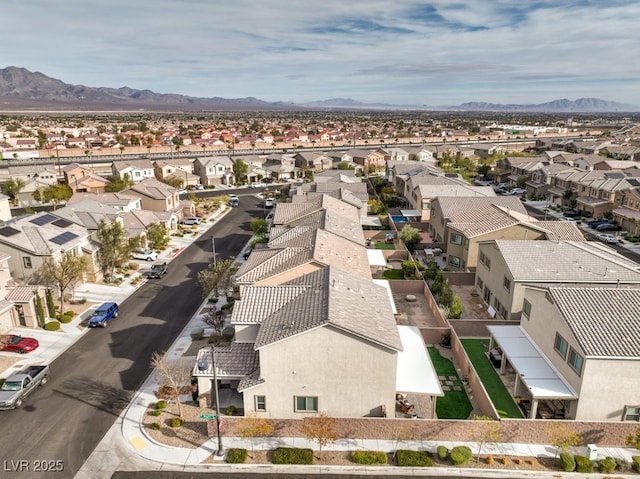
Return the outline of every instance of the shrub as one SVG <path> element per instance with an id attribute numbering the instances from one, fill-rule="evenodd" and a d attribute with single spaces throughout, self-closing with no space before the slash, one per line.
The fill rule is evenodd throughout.
<path id="1" fill-rule="evenodd" d="M 632 456 L 632 462 L 633 464 L 632 469 L 637 472 L 640 472 L 640 456 Z"/>
<path id="2" fill-rule="evenodd" d="M 156 422 L 149 424 L 149 428 L 153 430 L 160 430 L 161 428 L 161 427 L 160 423 Z"/>
<path id="3" fill-rule="evenodd" d="M 467 446 L 455 446 L 450 453 L 450 460 L 453 465 L 463 465 L 467 463 L 472 457 L 472 450 Z"/>
<path id="4" fill-rule="evenodd" d="M 162 414 L 162 410 L 157 409 L 155 410 L 151 410 L 149 414 L 156 417 L 161 415 Z"/>
<path id="5" fill-rule="evenodd" d="M 605 474 L 612 473 L 616 468 L 616 463 L 614 459 L 610 457 L 606 457 L 608 458 L 600 459 L 598 463 L 600 472 Z"/>
<path id="6" fill-rule="evenodd" d="M 559 455 L 560 466 L 561 470 L 567 472 L 572 472 L 575 470 L 576 466 L 575 460 L 571 454 L 564 452 Z"/>
<path id="7" fill-rule="evenodd" d="M 272 461 L 275 464 L 301 464 L 308 465 L 313 464 L 313 450 L 306 448 L 297 448 L 279 447 L 274 450 Z"/>
<path id="8" fill-rule="evenodd" d="M 170 423 L 172 428 L 176 428 L 181 427 L 183 423 L 183 419 L 179 417 L 175 417 L 171 419 L 171 423 Z"/>
<path id="9" fill-rule="evenodd" d="M 486 464 L 493 464 L 494 462 L 494 457 L 492 455 L 488 455 L 485 459 Z"/>
<path id="10" fill-rule="evenodd" d="M 351 453 L 350 457 L 352 461 L 358 464 L 387 464 L 387 453 L 380 451 L 355 451 Z"/>
<path id="11" fill-rule="evenodd" d="M 204 334 L 204 329 L 202 328 L 199 328 L 192 330 L 190 333 L 191 338 L 193 341 L 202 339 L 202 338 Z"/>
<path id="12" fill-rule="evenodd" d="M 594 466 L 592 461 L 587 457 L 579 455 L 574 455 L 575 467 L 575 471 L 583 473 L 592 473 L 594 470 Z"/>
<path id="13" fill-rule="evenodd" d="M 247 458 L 248 454 L 246 449 L 240 448 L 230 448 L 227 454 L 226 461 L 228 463 L 240 464 L 245 462 Z"/>
<path id="14" fill-rule="evenodd" d="M 137 263 L 135 262 L 131 262 L 126 266 L 130 269 L 135 271 L 139 269 L 140 267 L 141 266 Z"/>
<path id="15" fill-rule="evenodd" d="M 225 414 L 229 416 L 233 416 L 234 415 L 236 411 L 236 407 L 234 405 L 230 405 L 226 408 L 225 413 Z"/>
<path id="16" fill-rule="evenodd" d="M 73 311 L 67 311 L 66 313 L 60 314 L 61 313 L 56 314 L 56 318 L 59 322 L 64 323 L 68 323 L 72 321 L 76 315 Z"/>
<path id="17" fill-rule="evenodd" d="M 435 464 L 429 453 L 426 451 L 402 450 L 398 450 L 396 453 L 396 457 L 397 465 L 401 467 L 430 467 L 435 465 Z"/>
<path id="18" fill-rule="evenodd" d="M 231 341 L 235 335 L 235 328 L 232 326 L 226 326 L 222 331 L 222 335 L 226 340 Z"/>
<path id="19" fill-rule="evenodd" d="M 50 331 L 56 331 L 60 329 L 60 322 L 58 321 L 50 321 L 46 323 L 45 322 L 44 328 L 45 330 Z"/>
<path id="20" fill-rule="evenodd" d="M 167 407 L 167 403 L 165 400 L 161 400 L 157 402 L 155 406 L 157 410 L 161 410 L 166 408 Z"/>
<path id="21" fill-rule="evenodd" d="M 508 462 L 508 457 L 504 456 L 500 458 L 500 463 L 504 465 L 506 465 Z"/>
<path id="22" fill-rule="evenodd" d="M 439 459 L 443 461 L 447 459 L 449 455 L 449 451 L 447 447 L 443 445 L 439 445 L 438 447 L 437 445 L 437 455 Z"/>
<path id="23" fill-rule="evenodd" d="M 521 458 L 515 458 L 514 461 L 517 465 L 522 465 L 523 463 L 523 459 Z"/>

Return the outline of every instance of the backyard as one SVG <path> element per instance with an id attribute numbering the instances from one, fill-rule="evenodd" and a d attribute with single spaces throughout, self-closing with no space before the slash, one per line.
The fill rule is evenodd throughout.
<path id="1" fill-rule="evenodd" d="M 473 409 L 466 392 L 464 385 L 461 380 L 452 361 L 442 356 L 436 347 L 428 347 L 428 351 L 444 392 L 444 397 L 437 398 L 436 405 L 436 414 L 439 419 L 468 419 Z"/>
<path id="2" fill-rule="evenodd" d="M 490 398 L 496 410 L 501 418 L 523 418 L 522 412 L 503 383 L 498 373 L 489 360 L 486 354 L 489 341 L 488 339 L 461 339 L 462 344 Z"/>

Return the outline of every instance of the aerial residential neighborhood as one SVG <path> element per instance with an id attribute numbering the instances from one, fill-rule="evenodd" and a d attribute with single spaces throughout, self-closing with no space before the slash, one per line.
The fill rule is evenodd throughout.
<path id="1" fill-rule="evenodd" d="M 542 443 L 550 420 L 573 426 L 582 435 L 597 424 L 603 445 L 618 445 L 634 430 L 640 408 L 639 385 L 634 383 L 640 358 L 636 305 L 640 288 L 636 221 L 640 192 L 632 149 L 621 146 L 637 140 L 627 135 L 576 141 L 529 139 L 508 148 L 498 138 L 493 145 L 469 141 L 411 144 L 332 147 L 318 151 L 316 143 L 297 149 L 207 151 L 207 147 L 182 151 L 147 151 L 112 157 L 100 151 L 35 159 L 12 158 L 0 171 L 2 183 L 0 245 L 2 264 L 0 327 L 8 352 L 0 353 L 5 379 L 48 344 L 47 335 L 69 330 L 63 313 L 77 314 L 77 331 L 102 326 L 89 334 L 137 327 L 126 301 L 80 306 L 73 299 L 101 288 L 129 287 L 148 309 L 158 300 L 158 289 L 185 283 L 183 257 L 193 247 L 212 252 L 215 272 L 216 246 L 230 249 L 228 284 L 200 292 L 197 286 L 210 258 L 189 273 L 193 299 L 206 298 L 193 318 L 183 360 L 189 372 L 191 393 L 175 400 L 201 415 L 213 410 L 236 428 L 244 417 L 291 424 L 318 415 L 335 419 L 343 430 L 353 421 L 420 421 L 422 437 L 443 441 L 462 423 L 481 416 L 500 423 L 500 429 L 518 435 L 524 426 Z M 200 238 L 241 214 L 253 218 L 212 239 L 197 246 Z M 56 265 L 68 267 L 68 282 L 56 276 Z M 455 396 L 466 404 L 458 411 L 446 408 Z M 78 149 L 50 133 L 47 139 L 64 142 L 66 152 Z M 231 238 L 251 229 L 243 242 Z M 44 386 L 24 400 L 36 401 Z M 162 444 L 162 433 L 146 432 Z M 12 339 L 21 335 L 35 347 Z M 101 307 L 113 314 L 96 316 Z M 179 240 L 190 246 L 170 246 Z"/>

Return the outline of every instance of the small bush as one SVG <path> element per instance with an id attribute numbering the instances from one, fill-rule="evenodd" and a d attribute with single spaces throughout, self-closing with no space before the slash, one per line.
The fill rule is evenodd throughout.
<path id="1" fill-rule="evenodd" d="M 576 472 L 587 473 L 592 473 L 594 470 L 594 466 L 592 461 L 587 457 L 579 455 L 574 455 L 575 466 L 576 464 L 575 470 Z"/>
<path id="2" fill-rule="evenodd" d="M 471 449 L 467 446 L 455 446 L 450 453 L 450 460 L 453 465 L 463 465 L 467 463 L 472 457 L 472 453 Z"/>
<path id="3" fill-rule="evenodd" d="M 166 408 L 167 407 L 167 403 L 165 400 L 161 400 L 156 403 L 155 407 L 157 410 L 161 410 Z"/>
<path id="4" fill-rule="evenodd" d="M 58 321 L 50 321 L 45 324 L 44 329 L 48 331 L 56 331 L 60 329 L 60 322 Z"/>
<path id="5" fill-rule="evenodd" d="M 279 447 L 274 450 L 272 461 L 275 464 L 299 464 L 308 465 L 313 464 L 313 450 L 306 448 L 297 448 Z"/>
<path id="6" fill-rule="evenodd" d="M 149 428 L 153 430 L 160 430 L 161 428 L 161 427 L 160 423 L 156 422 L 149 424 Z"/>
<path id="7" fill-rule="evenodd" d="M 426 451 L 402 450 L 398 450 L 396 453 L 396 457 L 397 465 L 401 467 L 431 467 L 435 465 L 435 464 L 429 453 Z"/>
<path id="8" fill-rule="evenodd" d="M 228 463 L 240 464 L 245 462 L 247 458 L 248 454 L 246 449 L 240 448 L 230 448 L 227 454 L 226 461 Z"/>
<path id="9" fill-rule="evenodd" d="M 437 455 L 439 459 L 443 461 L 447 459 L 449 455 L 449 451 L 447 447 L 443 445 L 439 445 L 438 447 L 437 445 Z"/>
<path id="10" fill-rule="evenodd" d="M 233 405 L 229 405 L 225 410 L 225 414 L 229 416 L 233 416 L 234 415 L 236 411 L 236 407 Z"/>
<path id="11" fill-rule="evenodd" d="M 506 465 L 508 462 L 508 457 L 504 456 L 500 458 L 500 463 L 504 465 Z"/>
<path id="12" fill-rule="evenodd" d="M 202 338 L 204 334 L 204 329 L 202 328 L 198 328 L 193 330 L 190 332 L 191 339 L 194 341 L 202 339 Z"/>
<path id="13" fill-rule="evenodd" d="M 162 410 L 161 410 L 155 409 L 157 410 L 151 410 L 149 414 L 156 417 L 161 415 L 162 414 Z"/>
<path id="14" fill-rule="evenodd" d="M 139 269 L 140 268 L 140 264 L 135 262 L 129 262 L 127 266 L 128 268 L 135 271 Z"/>
<path id="15" fill-rule="evenodd" d="M 485 459 L 486 464 L 493 464 L 494 462 L 494 457 L 492 455 L 488 455 Z"/>
<path id="16" fill-rule="evenodd" d="M 633 464 L 632 469 L 636 472 L 640 472 L 640 456 L 632 456 L 632 462 Z"/>
<path id="17" fill-rule="evenodd" d="M 75 315 L 76 314 L 72 311 L 67 311 L 66 313 L 60 314 L 61 313 L 56 314 L 56 319 L 61 323 L 65 323 L 63 324 L 69 323 L 74 319 Z"/>
<path id="18" fill-rule="evenodd" d="M 176 428 L 181 427 L 183 423 L 183 419 L 178 417 L 175 417 L 171 419 L 171 423 L 170 423 L 172 428 Z"/>
<path id="19" fill-rule="evenodd" d="M 514 460 L 515 464 L 520 465 L 524 464 L 523 463 L 523 459 L 521 458 L 515 458 Z"/>
<path id="20" fill-rule="evenodd" d="M 350 457 L 352 461 L 358 464 L 387 464 L 387 453 L 380 451 L 355 451 L 351 453 Z"/>
<path id="21" fill-rule="evenodd" d="M 565 472 L 572 472 L 575 470 L 576 466 L 575 460 L 571 454 L 564 452 L 559 455 L 560 469 Z"/>
<path id="22" fill-rule="evenodd" d="M 229 341 L 233 340 L 233 338 L 235 334 L 235 328 L 232 326 L 226 326 L 222 331 L 222 335 L 225 339 Z"/>
<path id="23" fill-rule="evenodd" d="M 606 457 L 608 458 L 601 459 L 598 463 L 599 467 L 599 471 L 606 474 L 611 473 L 616 469 L 616 463 L 614 459 L 610 457 Z"/>

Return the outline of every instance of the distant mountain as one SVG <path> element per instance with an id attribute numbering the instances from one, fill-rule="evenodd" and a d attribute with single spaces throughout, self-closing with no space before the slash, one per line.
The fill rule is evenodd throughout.
<path id="1" fill-rule="evenodd" d="M 380 103 L 366 103 L 347 98 L 337 98 L 306 103 L 281 102 L 267 102 L 253 97 L 228 99 L 218 97 L 206 98 L 174 94 L 159 94 L 147 89 L 139 90 L 126 87 L 117 88 L 95 87 L 68 84 L 38 72 L 32 72 L 26 69 L 11 66 L 0 70 L 0 111 L 23 110 L 75 110 L 79 111 L 96 110 L 100 111 L 111 110 L 189 111 L 206 110 L 234 111 L 287 110 L 381 110 L 464 111 L 529 112 L 639 112 L 640 106 L 629 105 L 592 98 L 581 98 L 574 101 L 563 99 L 540 104 L 498 104 L 482 102 L 471 102 L 456 106 L 444 106 L 434 107 L 422 105 L 404 105 Z"/>
<path id="2" fill-rule="evenodd" d="M 291 104 L 266 102 L 252 97 L 233 99 L 227 99 L 218 97 L 203 98 L 174 94 L 161 94 L 148 90 L 138 90 L 127 87 L 116 88 L 92 87 L 68 84 L 40 73 L 16 67 L 8 67 L 0 70 L 0 110 L 27 109 L 117 110 L 145 109 L 154 110 L 281 110 L 294 108 Z"/>
<path id="3" fill-rule="evenodd" d="M 512 111 L 531 112 L 565 112 L 569 113 L 574 112 L 631 112 L 640 111 L 639 106 L 625 104 L 594 98 L 580 98 L 574 101 L 566 99 L 561 99 L 539 104 L 498 104 L 482 102 L 475 102 L 465 103 L 455 107 L 448 107 L 446 108 L 452 110 L 471 111 L 491 111 L 508 112 Z"/>

